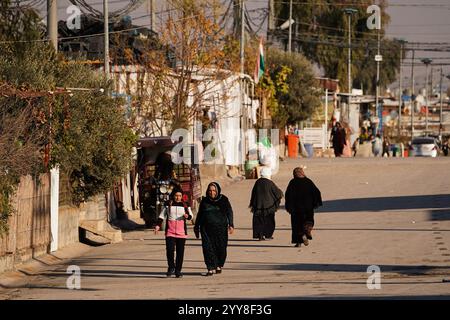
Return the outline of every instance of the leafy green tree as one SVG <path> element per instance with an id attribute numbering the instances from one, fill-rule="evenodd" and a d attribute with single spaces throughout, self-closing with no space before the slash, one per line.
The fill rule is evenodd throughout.
<path id="1" fill-rule="evenodd" d="M 42 41 L 43 28 L 40 17 L 35 10 L 22 6 L 17 6 L 8 0 L 0 0 L 0 89 L 3 93 L 0 97 L 0 234 L 7 230 L 7 220 L 12 211 L 10 198 L 15 191 L 21 175 L 36 174 L 49 170 L 44 164 L 47 158 L 50 145 L 50 166 L 59 164 L 62 174 L 70 178 L 70 189 L 73 203 L 79 203 L 86 200 L 91 196 L 107 191 L 128 171 L 132 161 L 132 151 L 136 138 L 132 130 L 128 127 L 124 116 L 123 101 L 110 97 L 105 93 L 112 89 L 112 84 L 108 82 L 100 75 L 87 67 L 77 63 L 69 63 L 60 55 L 56 55 L 52 47 L 48 44 Z M 90 90 L 59 93 L 60 88 L 86 88 Z"/>
<path id="2" fill-rule="evenodd" d="M 362 88 L 367 92 L 374 93 L 376 85 L 376 63 L 373 59 L 377 53 L 377 30 L 368 30 L 366 22 L 369 15 L 366 11 L 367 7 L 373 3 L 363 0 L 342 1 L 322 0 L 307 0 L 299 4 L 293 3 L 293 17 L 298 34 L 293 40 L 293 47 L 297 47 L 307 58 L 316 63 L 324 70 L 325 76 L 340 80 L 341 90 L 348 91 L 347 79 L 348 21 L 344 8 L 351 7 L 358 11 L 352 15 L 351 35 L 352 39 L 352 84 L 354 88 Z M 379 5 L 381 9 L 382 20 L 380 52 L 383 56 L 380 69 L 380 82 L 381 88 L 393 82 L 399 69 L 399 60 L 400 48 L 397 42 L 385 38 L 385 29 L 389 21 L 389 16 L 386 12 L 386 1 L 382 0 Z M 276 2 L 276 17 L 281 21 L 287 20 L 289 15 L 289 2 Z M 285 31 L 275 31 L 274 35 L 286 41 L 287 37 Z"/>
<path id="3" fill-rule="evenodd" d="M 294 53 L 289 53 L 276 49 L 268 49 L 266 54 L 268 70 L 262 80 L 261 87 L 269 91 L 269 97 L 268 106 L 272 114 L 272 118 L 277 127 L 282 127 L 287 123 L 294 123 L 306 119 L 312 114 L 314 109 L 320 106 L 320 93 L 311 63 L 305 57 L 300 54 Z"/>

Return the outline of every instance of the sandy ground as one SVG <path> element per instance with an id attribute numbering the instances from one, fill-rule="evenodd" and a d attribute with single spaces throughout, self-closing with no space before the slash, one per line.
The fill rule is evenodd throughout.
<path id="1" fill-rule="evenodd" d="M 431 159 L 422 158 L 366 159 L 308 159 L 288 160 L 281 163 L 281 170 L 273 179 L 282 190 L 286 189 L 293 168 L 301 163 L 307 166 L 306 172 L 322 192 L 324 205 L 316 214 L 316 226 L 311 243 L 308 247 L 295 248 L 290 242 L 290 216 L 282 209 L 276 214 L 277 228 L 273 240 L 260 242 L 252 239 L 251 216 L 247 208 L 254 179 L 226 185 L 224 192 L 231 200 L 235 214 L 235 233 L 230 236 L 227 262 L 222 274 L 206 278 L 201 274 L 205 272 L 200 240 L 196 240 L 191 229 L 186 247 L 183 279 L 165 278 L 166 264 L 163 234 L 155 235 L 150 229 L 124 233 L 122 243 L 93 248 L 81 256 L 53 270 L 40 272 L 32 277 L 26 287 L 0 290 L 0 298 L 10 299 L 241 299 L 362 298 L 450 298 L 450 269 L 450 157 Z M 69 290 L 66 286 L 68 265 L 78 265 L 81 270 L 81 290 Z M 381 271 L 381 288 L 369 290 L 367 286 L 367 267 L 377 265 Z"/>

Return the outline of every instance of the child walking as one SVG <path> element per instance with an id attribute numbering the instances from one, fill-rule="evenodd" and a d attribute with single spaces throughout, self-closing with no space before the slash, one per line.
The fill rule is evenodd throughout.
<path id="1" fill-rule="evenodd" d="M 187 237 L 187 227 L 186 220 L 191 220 L 193 216 L 191 209 L 187 204 L 182 201 L 183 194 L 181 189 L 174 189 L 171 194 L 171 199 L 162 210 L 159 216 L 158 224 L 155 228 L 155 234 L 159 231 L 164 220 L 166 221 L 165 229 L 166 245 L 166 252 L 168 264 L 168 270 L 166 274 L 167 277 L 171 277 L 175 275 L 178 279 L 183 276 L 181 271 L 183 262 L 185 242 Z M 174 256 L 176 250 L 176 261 L 174 261 Z"/>

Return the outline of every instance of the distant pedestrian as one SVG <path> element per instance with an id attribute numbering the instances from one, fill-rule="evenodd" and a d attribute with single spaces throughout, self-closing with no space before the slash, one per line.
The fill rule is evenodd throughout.
<path id="1" fill-rule="evenodd" d="M 333 150 L 334 148 L 335 157 L 341 157 L 343 153 L 344 146 L 346 143 L 346 136 L 345 129 L 341 126 L 340 122 L 336 122 L 331 131 L 331 135 L 330 140 L 332 142 Z"/>
<path id="2" fill-rule="evenodd" d="M 291 240 L 298 248 L 302 243 L 307 246 L 312 239 L 312 234 L 311 234 L 314 224 L 314 210 L 323 204 L 322 203 L 321 192 L 309 178 L 307 178 L 304 172 L 304 167 L 298 167 L 294 169 L 293 174 L 294 178 L 290 181 L 285 194 L 285 206 L 287 211 L 291 216 L 291 223 L 292 235 Z"/>
<path id="3" fill-rule="evenodd" d="M 234 230 L 233 217 L 233 213 L 231 205 L 227 197 L 221 194 L 221 189 L 219 183 L 213 182 L 208 185 L 206 196 L 201 201 L 195 223 L 194 230 L 197 240 L 201 235 L 203 254 L 205 263 L 208 270 L 206 274 L 208 276 L 221 273 L 227 257 L 228 233 L 232 234 Z"/>
<path id="4" fill-rule="evenodd" d="M 382 150 L 382 142 L 380 134 L 377 134 L 374 138 L 372 135 L 372 141 L 371 139 L 372 145 L 372 151 L 375 157 L 377 157 L 381 154 Z"/>
<path id="5" fill-rule="evenodd" d="M 253 214 L 252 227 L 253 225 L 253 238 L 261 240 L 269 239 L 273 239 L 273 234 L 276 226 L 275 219 L 275 213 L 279 207 L 283 194 L 283 193 L 271 179 L 271 169 L 267 167 L 261 168 L 261 177 L 255 183 L 253 188 L 249 207 L 250 207 Z"/>
<path id="6" fill-rule="evenodd" d="M 443 145 L 442 148 L 444 155 L 444 156 L 448 156 L 449 152 L 449 142 L 450 141 L 446 140 Z"/>
<path id="7" fill-rule="evenodd" d="M 353 156 L 354 157 L 356 157 L 356 155 L 358 152 L 360 144 L 360 138 L 356 138 L 352 146 Z"/>
<path id="8" fill-rule="evenodd" d="M 343 129 L 345 136 L 345 142 L 343 147 L 342 156 L 345 157 L 352 157 L 352 146 L 350 142 L 350 138 L 353 133 L 353 129 L 346 123 L 343 123 Z"/>
<path id="9" fill-rule="evenodd" d="M 382 149 L 384 150 L 382 152 L 382 156 L 383 158 L 386 153 L 387 157 L 389 157 L 389 153 L 390 143 L 388 139 L 389 138 L 385 138 L 384 140 L 383 138 L 383 145 Z"/>
<path id="10" fill-rule="evenodd" d="M 184 257 L 184 251 L 187 234 L 187 227 L 186 220 L 191 220 L 193 216 L 191 209 L 187 204 L 182 201 L 183 195 L 181 189 L 174 189 L 171 194 L 171 199 L 162 210 L 158 220 L 158 224 L 155 228 L 155 234 L 161 229 L 162 224 L 165 220 L 166 252 L 168 267 L 166 275 L 167 277 L 171 277 L 174 275 L 178 278 L 182 277 L 182 268 Z M 175 249 L 176 251 L 176 263 L 174 260 Z"/>

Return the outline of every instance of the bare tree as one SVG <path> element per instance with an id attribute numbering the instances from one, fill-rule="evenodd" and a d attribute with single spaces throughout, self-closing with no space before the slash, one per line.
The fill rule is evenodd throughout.
<path id="1" fill-rule="evenodd" d="M 147 47 L 153 47 L 137 57 L 129 50 L 121 50 L 126 53 L 128 63 L 143 66 L 138 75 L 135 86 L 134 109 L 137 110 L 132 121 L 140 130 L 152 134 L 158 133 L 162 135 L 164 127 L 168 127 L 170 132 L 178 128 L 189 128 L 193 119 L 202 117 L 202 107 L 205 103 L 217 89 L 219 83 L 231 74 L 227 69 L 232 65 L 230 57 L 226 56 L 228 43 L 216 19 L 222 10 L 218 5 L 218 0 L 203 0 L 199 1 L 187 0 L 174 0 L 170 2 L 171 7 L 159 28 L 159 34 L 158 45 L 148 42 Z M 220 99 L 227 99 L 223 95 Z"/>

